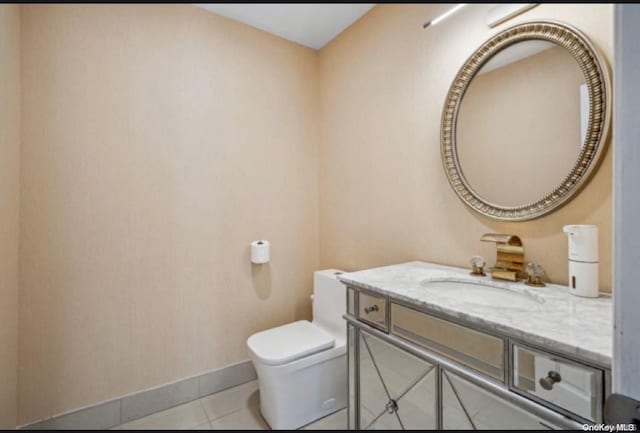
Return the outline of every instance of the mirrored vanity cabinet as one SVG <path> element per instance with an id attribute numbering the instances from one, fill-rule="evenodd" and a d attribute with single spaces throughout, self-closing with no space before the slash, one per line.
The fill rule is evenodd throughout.
<path id="1" fill-rule="evenodd" d="M 349 425 L 351 429 L 580 429 L 584 424 L 603 423 L 603 404 L 611 388 L 612 320 L 611 298 L 603 297 L 589 299 L 570 295 L 567 286 L 541 283 L 526 285 L 520 281 L 524 255 L 521 243 L 498 252 L 498 258 L 512 263 L 507 269 L 512 281 L 502 283 L 483 273 L 420 262 L 413 262 L 339 275 L 339 279 L 347 286 L 347 311 L 349 379 Z M 522 221 L 538 218 L 560 208 L 579 192 L 597 169 L 607 142 L 611 100 L 608 69 L 594 46 L 579 30 L 558 22 L 538 21 L 515 25 L 493 36 L 473 53 L 455 76 L 444 103 L 441 131 L 441 153 L 444 170 L 451 186 L 463 203 L 485 217 L 503 221 Z"/>
<path id="2" fill-rule="evenodd" d="M 574 342 L 570 350 L 563 350 L 575 333 L 565 327 L 554 341 L 552 327 L 566 325 L 558 322 L 545 325 L 551 330 L 546 338 L 531 333 L 531 324 L 510 323 L 520 317 L 525 321 L 552 320 L 571 311 L 582 314 L 592 310 L 593 328 L 606 321 L 610 310 L 610 299 L 573 301 L 563 288 L 551 285 L 539 296 L 520 289 L 521 283 L 512 283 L 502 286 L 479 285 L 465 271 L 417 262 L 345 274 L 339 278 L 347 285 L 347 310 L 349 381 L 349 428 L 357 429 L 576 429 L 587 423 L 602 423 L 603 403 L 610 390 L 610 369 L 607 360 L 607 335 L 590 335 L 594 341 L 591 348 L 585 333 L 585 344 Z M 464 295 L 464 287 L 478 291 L 479 297 L 455 302 L 453 296 L 431 296 L 429 290 L 445 290 Z M 420 295 L 412 296 L 416 287 L 434 286 Z M 482 310 L 493 310 L 505 320 L 495 320 Z M 400 274 L 412 276 L 398 283 Z M 481 320 L 472 319 L 475 314 L 485 317 Z"/>

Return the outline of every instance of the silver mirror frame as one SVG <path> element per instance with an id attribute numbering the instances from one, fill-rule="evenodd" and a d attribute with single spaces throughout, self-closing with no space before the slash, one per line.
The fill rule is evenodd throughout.
<path id="1" fill-rule="evenodd" d="M 554 211 L 569 202 L 586 184 L 598 167 L 606 150 L 611 113 L 611 89 L 608 69 L 604 60 L 585 35 L 576 29 L 565 24 L 553 21 L 533 21 L 519 24 L 506 29 L 493 36 L 472 54 L 458 72 L 450 87 L 444 104 L 441 127 L 441 155 L 446 175 L 452 187 L 461 200 L 470 207 L 481 214 L 494 219 L 508 221 L 521 221 L 534 219 Z M 585 77 L 589 96 L 590 113 L 585 143 L 571 170 L 560 184 L 537 201 L 517 206 L 503 206 L 484 199 L 475 191 L 464 176 L 457 153 L 456 134 L 457 117 L 463 97 L 473 78 L 483 65 L 495 54 L 513 44 L 529 40 L 543 40 L 555 43 L 569 51 L 577 62 Z"/>

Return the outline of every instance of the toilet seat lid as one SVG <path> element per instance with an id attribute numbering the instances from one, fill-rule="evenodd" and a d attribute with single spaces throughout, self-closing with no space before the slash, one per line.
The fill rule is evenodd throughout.
<path id="1" fill-rule="evenodd" d="M 263 363 L 269 365 L 279 365 L 334 347 L 334 336 L 308 321 L 303 320 L 284 325 L 254 334 L 247 341 L 247 346 L 256 357 Z"/>

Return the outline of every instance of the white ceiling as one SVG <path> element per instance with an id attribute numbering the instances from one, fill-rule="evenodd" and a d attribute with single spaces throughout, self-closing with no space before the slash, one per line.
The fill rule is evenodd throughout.
<path id="1" fill-rule="evenodd" d="M 311 48 L 320 49 L 374 6 L 376 4 L 221 4 L 215 3 L 213 4 L 193 4 L 209 11 L 249 25 Z"/>

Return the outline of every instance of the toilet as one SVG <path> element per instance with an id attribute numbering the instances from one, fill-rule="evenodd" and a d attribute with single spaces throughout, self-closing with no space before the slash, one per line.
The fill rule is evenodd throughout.
<path id="1" fill-rule="evenodd" d="M 250 356 L 256 369 L 259 383 L 261 413 L 272 429 L 296 429 L 347 406 L 347 392 L 346 325 L 342 316 L 346 311 L 346 288 L 336 277 L 342 271 L 331 269 L 314 272 L 313 321 L 301 320 L 253 334 L 247 341 Z"/>

